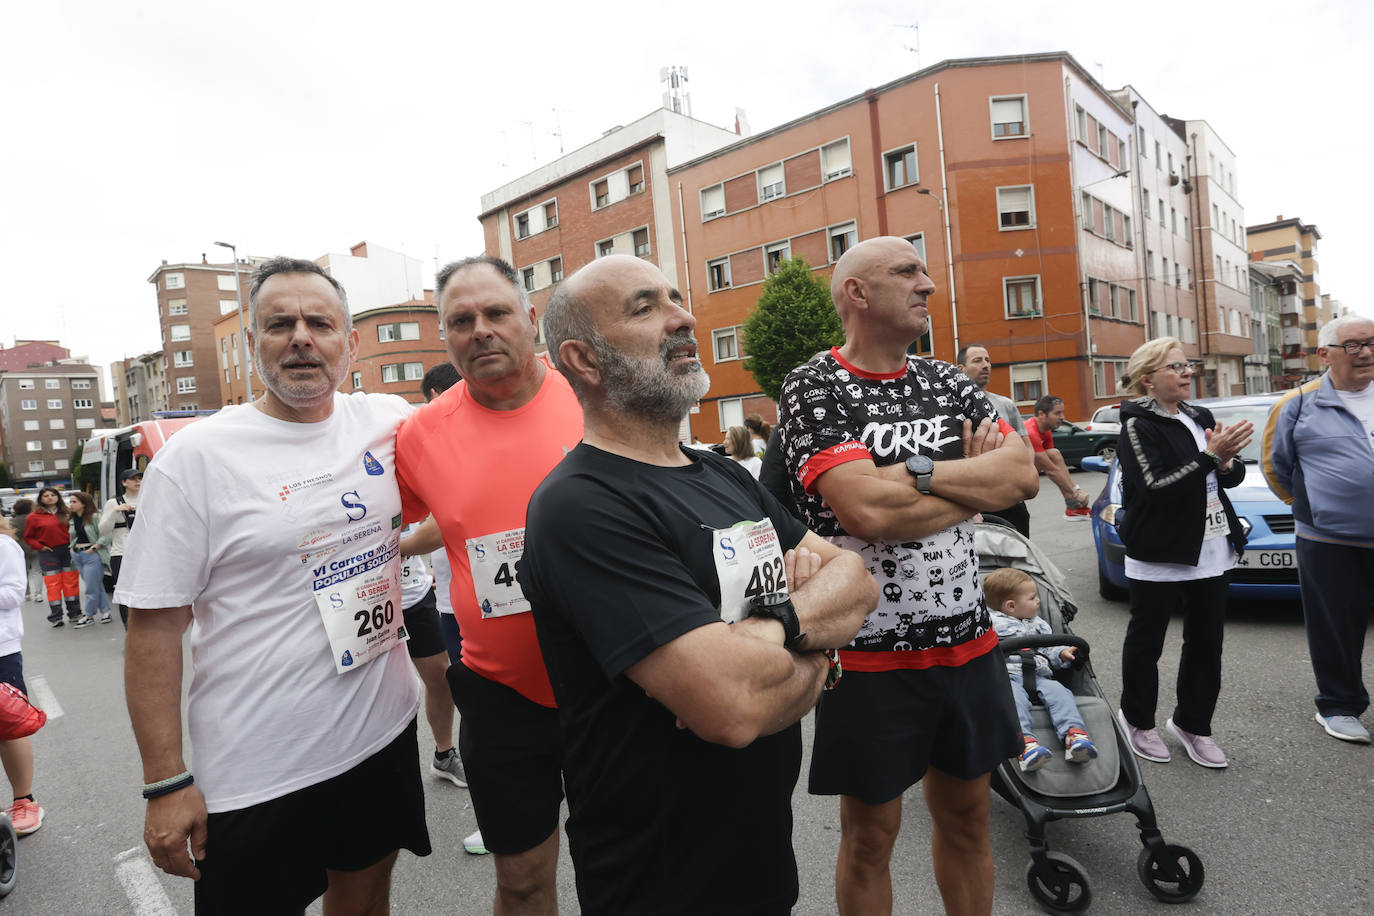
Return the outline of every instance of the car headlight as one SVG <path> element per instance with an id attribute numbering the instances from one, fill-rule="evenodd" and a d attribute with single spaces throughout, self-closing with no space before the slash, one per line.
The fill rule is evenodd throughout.
<path id="1" fill-rule="evenodd" d="M 1244 517 L 1238 517 L 1239 522 L 1243 535 L 1247 537 L 1250 535 L 1253 527 L 1251 523 Z"/>
<path id="2" fill-rule="evenodd" d="M 1103 507 L 1099 517 L 1105 524 L 1116 525 L 1116 515 L 1121 506 L 1114 503 L 1109 503 Z"/>

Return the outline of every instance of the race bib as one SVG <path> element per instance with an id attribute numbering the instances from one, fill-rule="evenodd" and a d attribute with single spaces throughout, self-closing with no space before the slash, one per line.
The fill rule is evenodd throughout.
<path id="1" fill-rule="evenodd" d="M 337 673 L 341 674 L 362 667 L 410 638 L 405 626 L 401 606 L 399 537 L 392 537 L 385 543 L 360 553 L 340 552 L 318 572 L 312 584 L 315 599 L 328 636 Z"/>
<path id="2" fill-rule="evenodd" d="M 419 589 L 424 583 L 427 576 L 422 557 L 417 556 L 402 559 L 400 574 L 401 586 L 403 590 Z"/>
<path id="3" fill-rule="evenodd" d="M 1224 508 L 1220 500 L 1217 481 L 1215 475 L 1209 475 L 1207 483 L 1207 500 L 1205 513 L 1204 534 L 1204 541 L 1229 534 L 1229 523 L 1226 517 Z"/>
<path id="4" fill-rule="evenodd" d="M 784 593 L 788 592 L 783 554 L 778 536 L 770 518 L 757 522 L 742 521 L 729 528 L 712 531 L 712 550 L 720 588 L 721 602 L 719 608 L 723 620 L 731 624 L 749 615 L 749 599 L 755 596 L 775 592 Z"/>
<path id="5" fill-rule="evenodd" d="M 523 553 L 524 527 L 466 540 L 466 546 L 476 600 L 483 619 L 500 617 L 530 612 L 530 606 L 521 589 L 516 577 L 519 562 Z"/>

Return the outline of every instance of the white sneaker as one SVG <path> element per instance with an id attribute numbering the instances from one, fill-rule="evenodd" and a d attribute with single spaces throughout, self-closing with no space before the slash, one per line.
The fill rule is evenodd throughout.
<path id="1" fill-rule="evenodd" d="M 1324 717 L 1320 712 L 1316 712 L 1316 720 L 1330 736 L 1342 740 L 1357 743 L 1371 744 L 1371 734 L 1356 717 L 1345 715 Z"/>
<path id="2" fill-rule="evenodd" d="M 463 841 L 463 848 L 466 853 L 474 855 L 487 855 L 489 852 L 484 845 L 480 829 L 467 836 Z"/>

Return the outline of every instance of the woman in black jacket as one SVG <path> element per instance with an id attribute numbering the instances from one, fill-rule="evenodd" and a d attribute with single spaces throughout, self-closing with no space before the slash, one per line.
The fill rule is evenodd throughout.
<path id="1" fill-rule="evenodd" d="M 1126 549 L 1126 572 L 1130 588 L 1131 615 L 1123 647 L 1123 685 L 1120 718 L 1138 757 L 1164 763 L 1171 757 L 1154 724 L 1159 687 L 1157 666 L 1171 613 L 1184 612 L 1184 629 L 1174 711 L 1164 727 L 1182 743 L 1193 762 L 1209 767 L 1226 767 L 1226 757 L 1212 738 L 1212 719 L 1221 685 L 1221 659 L 1228 576 L 1246 539 L 1224 489 L 1238 485 L 1245 477 L 1244 465 L 1235 458 L 1252 438 L 1252 425 L 1246 420 L 1223 429 L 1206 408 L 1184 402 L 1191 392 L 1192 368 L 1176 338 L 1160 338 L 1146 342 L 1132 354 L 1123 382 L 1138 398 L 1122 403 L 1118 451 L 1123 497 L 1118 529 Z"/>

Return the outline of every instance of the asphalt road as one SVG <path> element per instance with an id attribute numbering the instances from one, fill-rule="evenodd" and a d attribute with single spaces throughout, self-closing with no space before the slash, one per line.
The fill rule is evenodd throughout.
<path id="1" fill-rule="evenodd" d="M 1205 862 L 1207 883 L 1196 900 L 1180 909 L 1194 913 L 1368 913 L 1374 910 L 1374 838 L 1374 749 L 1330 740 L 1312 721 L 1314 690 L 1298 606 L 1233 606 L 1228 620 L 1223 691 L 1215 721 L 1215 736 L 1232 761 L 1228 769 L 1214 772 L 1191 764 L 1176 745 L 1171 764 L 1141 763 L 1166 839 L 1192 847 Z M 43 606 L 26 607 L 25 670 L 34 698 L 62 710 L 35 738 L 37 758 L 36 794 L 49 813 L 41 831 L 21 840 L 18 888 L 0 903 L 0 916 L 87 914 L 191 914 L 190 882 L 153 872 L 142 847 L 141 771 L 123 703 L 121 624 L 49 630 Z M 476 826 L 466 791 L 427 777 L 430 828 L 436 852 L 425 860 L 402 854 L 391 899 L 396 914 L 489 913 L 494 874 L 490 858 L 464 855 L 459 841 Z M 1099 598 L 1089 524 L 1062 521 L 1062 500 L 1047 481 L 1032 506 L 1032 535 L 1065 571 L 1081 610 L 1073 629 L 1092 644 L 1097 675 L 1112 701 L 1118 696 L 1120 647 L 1128 616 L 1126 604 Z M 1092 912 L 1106 914 L 1157 913 L 1161 908 L 1135 876 L 1139 839 L 1129 814 L 1050 825 L 1050 848 L 1070 854 L 1087 869 L 1093 894 Z M 805 794 L 804 777 L 794 799 L 794 841 L 802 880 L 797 914 L 833 914 L 833 870 L 839 837 L 837 801 Z M 892 862 L 897 913 L 940 913 L 929 857 L 929 823 L 918 786 L 906 798 L 905 822 Z M 1021 815 L 997 797 L 993 799 L 992 834 L 997 869 L 995 913 L 1035 913 L 1025 882 L 1027 855 Z M 1175 620 L 1161 662 L 1161 723 L 1171 706 L 1182 624 Z M 566 843 L 558 877 L 562 911 L 578 912 Z M 358 830 L 366 831 L 369 806 L 387 802 L 380 796 L 358 807 Z M 1101 475 L 1074 474 L 1090 494 L 1101 489 Z M 1374 683 L 1373 650 L 1366 652 L 1366 682 Z M 430 739 L 421 719 L 422 751 Z"/>

